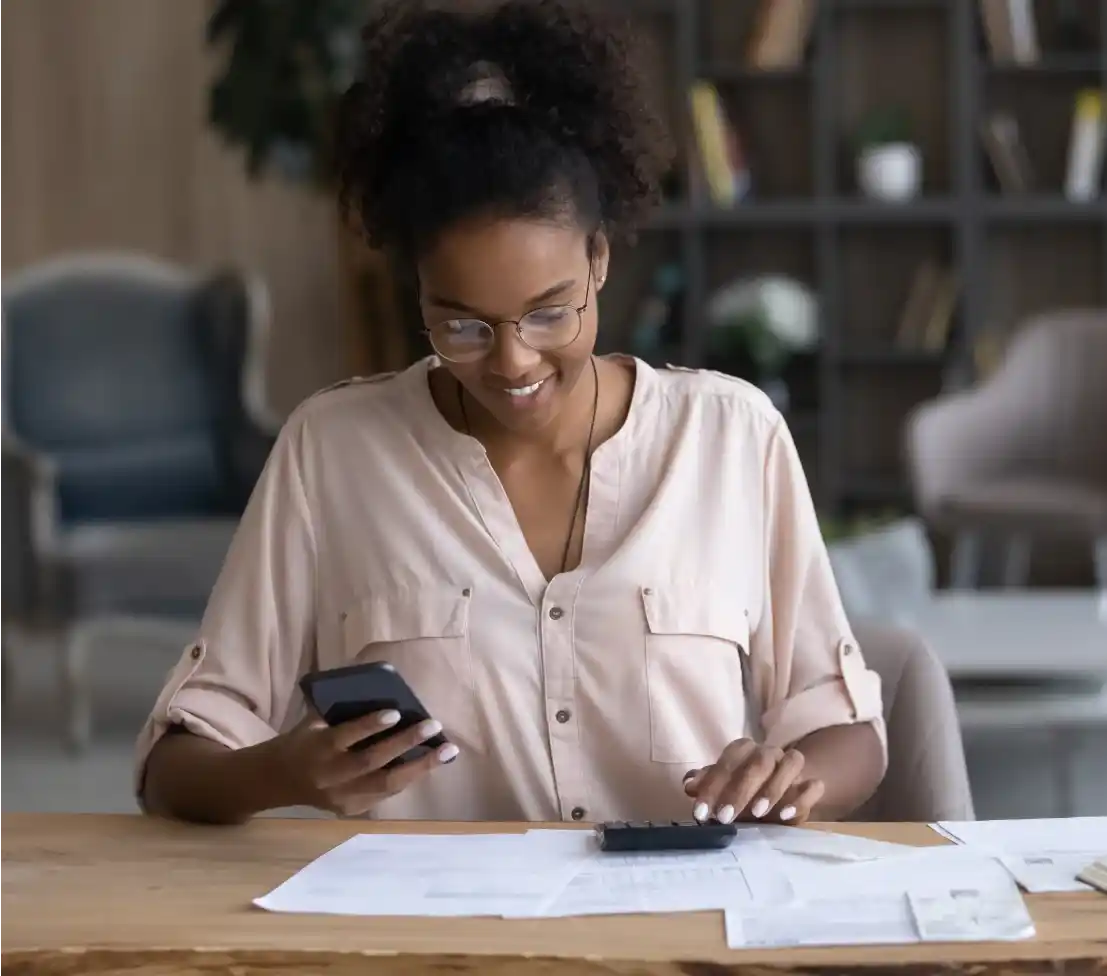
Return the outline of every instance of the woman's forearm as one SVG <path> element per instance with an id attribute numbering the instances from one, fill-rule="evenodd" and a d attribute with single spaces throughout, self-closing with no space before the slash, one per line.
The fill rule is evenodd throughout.
<path id="1" fill-rule="evenodd" d="M 230 824 L 243 823 L 262 811 L 293 804 L 292 800 L 282 795 L 282 786 L 273 755 L 273 741 L 233 751 L 220 744 L 186 732 L 164 735 L 152 749 L 147 763 L 143 789 L 144 806 L 151 814 L 201 823 Z"/>
<path id="2" fill-rule="evenodd" d="M 813 820 L 833 821 L 846 819 L 871 797 L 880 783 L 884 772 L 883 750 L 878 734 L 870 723 L 836 726 L 817 730 L 795 744 L 804 757 L 803 778 L 821 779 L 825 786 L 825 794 L 815 807 Z"/>

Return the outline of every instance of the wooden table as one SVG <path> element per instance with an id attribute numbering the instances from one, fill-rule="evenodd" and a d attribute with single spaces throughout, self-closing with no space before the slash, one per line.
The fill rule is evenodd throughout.
<path id="1" fill-rule="evenodd" d="M 1009 943 L 741 951 L 726 949 L 721 913 L 537 920 L 380 918 L 274 915 L 251 907 L 251 899 L 271 889 L 314 858 L 357 832 L 391 827 L 360 822 L 261 819 L 240 828 L 197 827 L 132 816 L 5 814 L 3 818 L 3 973 L 104 974 L 233 973 L 237 976 L 313 973 L 434 974 L 479 973 L 483 976 L 559 976 L 566 973 L 707 976 L 780 972 L 828 973 L 1026 973 L 1107 974 L 1107 897 L 1093 893 L 1027 897 L 1040 935 L 1034 941 Z M 835 826 L 877 838 L 919 844 L 943 842 L 924 825 Z M 471 829 L 435 824 L 435 830 Z"/>

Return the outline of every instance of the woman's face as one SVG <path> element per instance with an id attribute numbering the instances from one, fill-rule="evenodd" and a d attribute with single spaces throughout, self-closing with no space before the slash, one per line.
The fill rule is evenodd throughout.
<path id="1" fill-rule="evenodd" d="M 589 262 L 589 236 L 582 230 L 532 220 L 506 219 L 463 223 L 444 232 L 419 264 L 420 300 L 424 320 L 442 362 L 473 399 L 506 428 L 521 433 L 537 431 L 554 421 L 586 369 L 595 345 L 597 328 L 597 292 L 606 276 L 609 250 L 603 235 L 593 236 Z"/>

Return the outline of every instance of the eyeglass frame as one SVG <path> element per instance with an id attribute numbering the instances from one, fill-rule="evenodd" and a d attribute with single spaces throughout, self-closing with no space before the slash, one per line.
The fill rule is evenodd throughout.
<path id="1" fill-rule="evenodd" d="M 586 286 L 586 299 L 580 307 L 569 304 L 545 305 L 528 310 L 519 320 L 505 319 L 493 323 L 477 318 L 455 318 L 443 320 L 439 325 L 449 322 L 478 322 L 492 334 L 492 342 L 482 354 L 474 359 L 454 360 L 440 352 L 434 342 L 431 326 L 426 326 L 422 329 L 436 355 L 441 359 L 448 362 L 465 364 L 478 362 L 487 357 L 494 347 L 496 335 L 496 327 L 505 324 L 511 324 L 515 335 L 527 348 L 537 352 L 551 352 L 565 349 L 578 339 L 583 329 L 583 315 L 590 305 L 590 297 L 595 276 L 594 261 L 594 237 L 590 236 L 588 244 L 588 258 L 589 268 Z M 524 337 L 521 323 L 529 316 L 542 310 L 555 309 L 571 309 L 576 312 L 578 319 L 578 329 L 571 339 L 555 347 L 535 348 Z"/>

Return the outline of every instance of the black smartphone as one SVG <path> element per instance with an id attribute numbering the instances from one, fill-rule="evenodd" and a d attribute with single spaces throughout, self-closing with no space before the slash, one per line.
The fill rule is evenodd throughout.
<path id="1" fill-rule="evenodd" d="M 392 709 L 400 713 L 399 723 L 359 741 L 352 749 L 362 750 L 400 731 L 413 727 L 431 717 L 412 689 L 391 664 L 374 662 L 309 673 L 299 680 L 303 694 L 329 726 L 336 726 L 374 712 Z M 448 743 L 445 734 L 439 733 L 388 763 L 385 768 L 391 768 L 414 760 Z"/>

